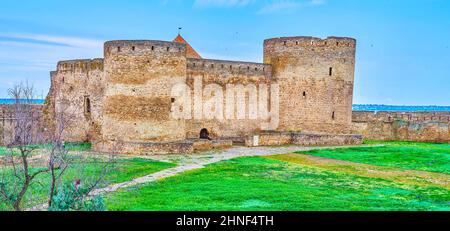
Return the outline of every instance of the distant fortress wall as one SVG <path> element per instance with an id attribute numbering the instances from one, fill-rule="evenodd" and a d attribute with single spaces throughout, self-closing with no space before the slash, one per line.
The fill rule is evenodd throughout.
<path id="1" fill-rule="evenodd" d="M 354 133 L 361 134 L 367 139 L 380 140 L 394 140 L 417 141 L 442 142 L 450 142 L 450 112 L 384 112 L 362 111 L 353 111 L 352 116 L 352 128 Z"/>
<path id="2" fill-rule="evenodd" d="M 0 104 L 0 146 L 5 146 L 13 142 L 15 135 L 16 116 L 15 115 L 15 105 Z M 45 142 L 48 139 L 49 135 L 47 132 L 46 127 L 44 126 L 42 118 L 43 118 L 42 112 L 43 112 L 44 105 L 33 104 L 34 105 L 30 105 L 31 109 L 34 118 L 39 118 L 32 125 L 31 131 L 33 132 L 33 136 L 36 140 Z"/>

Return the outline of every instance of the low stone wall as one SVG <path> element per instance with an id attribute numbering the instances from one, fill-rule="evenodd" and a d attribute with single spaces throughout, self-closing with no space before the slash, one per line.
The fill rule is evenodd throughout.
<path id="1" fill-rule="evenodd" d="M 262 133 L 258 135 L 253 136 L 249 136 L 246 141 L 246 146 L 271 146 L 288 145 L 292 144 L 306 146 L 329 146 L 352 145 L 362 144 L 362 135 L 352 135 L 354 134 L 346 135 L 322 134 L 316 134 L 293 132 L 271 132 L 269 133 Z"/>
<path id="2" fill-rule="evenodd" d="M 99 152 L 103 153 L 118 154 L 141 155 L 156 154 L 162 154 L 185 153 L 194 153 L 194 143 L 189 141 L 182 141 L 180 142 L 99 142 L 93 143 L 93 150 Z"/>
<path id="3" fill-rule="evenodd" d="M 14 105 L 4 104 L 0 104 L 0 146 L 5 146 L 12 142 L 15 134 L 15 110 Z M 43 105 L 32 104 L 31 108 L 33 111 L 33 116 L 36 120 L 32 128 L 33 136 L 36 141 L 41 141 L 43 142 L 48 139 L 49 134 L 47 134 L 46 129 L 43 123 L 43 115 L 42 113 Z"/>
<path id="4" fill-rule="evenodd" d="M 354 111 L 352 121 L 352 132 L 355 133 L 362 134 L 366 139 L 381 140 L 398 140 L 409 141 L 432 142 L 450 142 L 450 112 L 384 112 L 362 111 Z"/>
<path id="5" fill-rule="evenodd" d="M 363 136 L 354 134 L 348 135 L 340 135 L 318 134 L 303 134 L 299 133 L 301 134 L 293 134 L 293 144 L 307 146 L 323 146 L 334 145 L 338 146 L 343 145 L 355 145 L 362 144 Z"/>
<path id="6" fill-rule="evenodd" d="M 93 144 L 93 150 L 104 153 L 119 154 L 147 155 L 152 154 L 177 154 L 181 153 L 188 154 L 193 153 L 199 151 L 204 151 L 216 149 L 220 149 L 229 148 L 233 145 L 232 141 L 226 140 L 213 140 L 191 139 L 193 140 L 188 140 L 176 142 L 108 142 L 97 142 Z"/>

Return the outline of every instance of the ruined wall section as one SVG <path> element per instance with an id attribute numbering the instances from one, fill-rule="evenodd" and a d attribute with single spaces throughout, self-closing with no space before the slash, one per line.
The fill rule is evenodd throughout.
<path id="1" fill-rule="evenodd" d="M 16 109 L 16 105 L 8 104 L 0 104 L 0 146 L 6 146 L 10 144 L 14 141 L 16 124 L 16 115 L 15 117 Z M 33 118 L 36 119 L 32 125 L 31 130 L 33 140 L 39 143 L 46 142 L 48 137 L 47 128 L 46 124 L 43 119 L 43 111 L 44 105 L 32 104 L 30 105 L 21 105 L 29 108 L 32 113 Z"/>
<path id="2" fill-rule="evenodd" d="M 103 121 L 102 132 L 104 144 L 94 148 L 104 151 L 110 150 L 117 142 L 170 142 L 186 139 L 184 130 L 185 124 L 184 120 L 176 120 L 171 118 L 170 113 L 172 104 L 171 91 L 173 85 L 186 82 L 186 45 L 178 43 L 146 40 L 147 41 L 114 41 L 106 42 L 104 47 L 106 86 L 103 113 Z"/>
<path id="3" fill-rule="evenodd" d="M 300 131 L 334 133 L 341 134 L 350 132 L 354 78 L 356 40 L 351 38 L 329 37 L 325 39 L 310 37 L 289 37 L 264 40 L 264 63 L 271 64 L 273 69 L 273 77 L 280 85 L 280 131 Z"/>
<path id="4" fill-rule="evenodd" d="M 394 140 L 417 141 L 440 142 L 450 142 L 450 112 L 384 112 L 362 111 L 353 111 L 353 121 L 352 125 L 354 133 L 362 134 L 366 139 L 381 140 Z"/>
<path id="5" fill-rule="evenodd" d="M 100 139 L 100 129 L 102 121 L 102 115 L 103 95 L 105 84 L 103 70 L 103 59 L 95 59 L 91 60 L 80 60 L 62 61 L 58 63 L 56 71 L 51 73 L 51 88 L 46 100 L 46 107 L 44 112 L 47 121 L 54 121 L 58 123 L 62 120 L 57 118 L 64 115 L 65 127 L 63 136 L 65 141 L 70 142 L 74 142 L 95 141 Z M 50 124 L 49 129 L 55 129 L 56 124 Z"/>
<path id="6" fill-rule="evenodd" d="M 236 86 L 241 84 L 244 88 L 250 85 L 254 85 L 258 90 L 258 95 L 260 94 L 259 87 L 260 84 L 267 84 L 269 89 L 272 82 L 271 75 L 271 66 L 266 64 L 217 60 L 199 59 L 188 59 L 187 66 L 187 84 L 192 89 L 191 96 L 195 96 L 194 87 L 194 79 L 198 78 L 202 80 L 202 89 L 204 90 L 207 85 L 214 84 L 219 85 L 222 90 L 224 99 L 223 104 L 224 120 L 210 119 L 192 119 L 186 121 L 186 132 L 188 138 L 199 138 L 200 131 L 205 128 L 210 134 L 211 138 L 236 138 L 245 136 L 260 131 L 261 123 L 267 121 L 259 119 L 249 119 L 249 93 L 245 92 L 245 101 L 239 100 L 238 94 L 234 94 L 235 109 L 233 119 L 227 119 L 225 115 L 227 101 L 226 97 L 227 83 Z M 236 115 L 239 106 L 244 106 L 246 109 L 246 115 L 244 119 L 239 119 Z M 209 100 L 211 96 L 201 94 L 202 103 Z M 192 102 L 192 110 L 198 101 L 194 98 Z"/>

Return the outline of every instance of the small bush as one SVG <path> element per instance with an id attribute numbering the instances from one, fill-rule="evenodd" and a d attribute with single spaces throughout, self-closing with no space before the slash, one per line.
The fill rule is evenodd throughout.
<path id="1" fill-rule="evenodd" d="M 50 211 L 105 211 L 106 209 L 103 198 L 99 196 L 89 197 L 85 196 L 89 193 L 89 189 L 83 187 L 78 184 L 70 183 L 62 186 L 57 192 L 53 199 L 52 205 L 47 209 Z"/>

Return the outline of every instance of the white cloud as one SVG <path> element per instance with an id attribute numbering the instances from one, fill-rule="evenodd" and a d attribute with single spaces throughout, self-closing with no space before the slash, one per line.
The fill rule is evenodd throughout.
<path id="1" fill-rule="evenodd" d="M 15 42 L 26 43 L 46 43 L 49 45 L 53 44 L 56 45 L 61 45 L 82 48 L 102 48 L 103 42 L 98 40 L 82 38 L 77 37 L 59 36 L 50 35 L 34 34 L 0 34 L 0 37 L 18 40 Z"/>
<path id="2" fill-rule="evenodd" d="M 245 6 L 254 2 L 254 0 L 195 0 L 194 5 L 196 7 L 238 7 Z"/>

